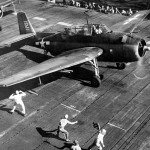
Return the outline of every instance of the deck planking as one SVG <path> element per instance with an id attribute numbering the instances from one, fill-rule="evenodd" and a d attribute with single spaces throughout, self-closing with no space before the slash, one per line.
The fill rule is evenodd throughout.
<path id="1" fill-rule="evenodd" d="M 68 113 L 73 120 L 77 120 L 80 122 L 75 125 L 66 127 L 69 131 L 71 140 L 78 139 L 83 148 L 90 146 L 96 136 L 96 131 L 92 126 L 93 121 L 99 122 L 101 126 L 107 129 L 107 134 L 104 140 L 106 147 L 103 149 L 111 149 L 115 150 L 119 149 L 138 149 L 139 147 L 144 145 L 144 141 L 143 137 L 147 138 L 148 141 L 149 134 L 144 134 L 149 126 L 149 99 L 148 101 L 149 93 L 149 87 L 150 79 L 138 80 L 134 77 L 133 73 L 136 68 L 136 64 L 132 64 L 122 71 L 100 67 L 100 70 L 104 75 L 104 79 L 101 87 L 96 89 L 82 85 L 79 81 L 72 79 L 65 78 L 57 79 L 41 87 L 34 89 L 38 92 L 39 96 L 29 95 L 25 99 L 25 103 L 28 115 L 25 119 L 16 113 L 12 116 L 5 111 L 1 111 L 2 115 L 0 128 L 1 132 L 10 128 L 10 127 L 14 127 L 1 137 L 0 147 L 3 149 L 16 149 L 20 150 L 33 149 L 58 149 L 64 146 L 64 141 L 56 138 L 54 134 L 46 135 L 49 137 L 43 137 L 37 129 L 38 127 L 44 130 L 56 129 L 59 120 L 64 114 Z M 85 10 L 71 7 L 65 8 L 57 8 L 53 7 L 40 11 L 31 8 L 28 9 L 33 26 L 38 28 L 44 24 L 47 25 L 49 21 L 53 26 L 58 22 L 62 21 L 74 24 L 81 23 L 81 24 L 85 23 L 82 16 L 78 19 L 78 15 L 74 18 L 71 17 L 75 14 L 81 14 Z M 14 54 L 9 54 L 6 56 L 2 56 L 1 63 L 7 64 L 8 68 L 5 69 L 10 71 L 4 75 L 9 77 L 9 73 L 13 73 L 27 67 L 29 62 L 33 65 L 36 63 L 24 58 L 23 54 L 16 52 L 15 59 L 19 54 L 19 61 L 10 65 L 10 61 L 14 63 Z M 11 17 L 5 18 L 8 23 L 12 22 L 11 27 L 4 26 L 4 31 L 2 31 L 3 37 L 0 37 L 0 40 L 14 36 L 17 30 L 17 26 L 13 16 L 10 22 Z M 92 21 L 98 23 L 103 20 L 107 23 L 113 23 L 110 21 L 106 22 L 105 18 L 112 18 L 114 15 L 106 15 L 93 12 Z M 39 21 L 31 19 L 36 16 L 47 18 L 47 21 L 36 25 Z M 10 60 L 3 62 L 3 57 L 6 58 L 10 55 Z M 8 100 L 1 100 L 8 106 L 10 104 Z M 60 29 L 59 24 L 58 26 L 51 28 L 57 31 Z M 103 65 L 107 67 L 107 63 L 98 63 L 101 67 Z M 17 65 L 24 61 L 25 65 Z M 56 9 L 59 16 L 55 16 Z M 149 53 L 146 57 L 149 62 Z M 85 65 L 84 67 L 90 69 L 90 67 Z M 1 70 L 1 75 L 5 71 Z M 73 11 L 73 13 L 69 14 L 68 12 Z M 11 68 L 15 68 L 15 70 L 10 70 Z M 138 140 L 138 146 L 135 144 Z M 7 35 L 10 31 L 12 34 Z M 14 125 L 17 121 L 18 125 Z M 62 15 L 59 15 L 60 11 Z M 137 135 L 141 135 L 138 138 Z"/>

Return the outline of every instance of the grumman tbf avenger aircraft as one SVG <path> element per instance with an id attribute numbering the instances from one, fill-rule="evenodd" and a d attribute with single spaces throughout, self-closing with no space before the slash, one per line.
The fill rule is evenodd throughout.
<path id="1" fill-rule="evenodd" d="M 148 48 L 144 39 L 135 35 L 134 33 L 130 33 L 138 22 L 144 17 L 145 18 L 149 13 L 149 11 L 141 11 L 125 20 L 119 24 L 119 27 L 119 32 L 108 29 L 105 25 L 101 24 L 88 24 L 81 26 L 76 26 L 71 28 L 67 28 L 62 32 L 54 34 L 46 33 L 36 33 L 34 29 L 23 11 L 17 14 L 20 33 L 21 35 L 15 38 L 11 39 L 5 41 L 0 43 L 1 47 L 9 46 L 13 48 L 20 47 L 24 45 L 28 45 L 37 47 L 43 49 L 47 53 L 49 52 L 53 57 L 37 65 L 22 71 L 18 73 L 4 79 L 0 83 L 1 86 L 10 86 L 16 84 L 35 78 L 48 74 L 54 72 L 63 70 L 73 66 L 80 65 L 88 61 L 95 69 L 95 75 L 92 77 L 91 82 L 92 86 L 96 87 L 100 86 L 101 82 L 97 60 L 97 59 L 101 61 L 116 62 L 119 69 L 125 68 L 125 63 L 137 61 L 144 56 Z M 121 24 L 125 28 L 120 29 Z M 127 31 L 128 29 L 128 33 L 124 32 L 124 29 Z"/>

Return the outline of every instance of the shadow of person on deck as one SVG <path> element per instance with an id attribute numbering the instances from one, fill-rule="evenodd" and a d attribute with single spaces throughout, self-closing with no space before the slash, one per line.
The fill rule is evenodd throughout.
<path id="1" fill-rule="evenodd" d="M 56 148 L 59 149 L 65 149 L 66 148 L 71 149 L 71 147 L 73 144 L 73 142 L 64 142 L 64 146 L 60 147 L 58 147 L 54 145 L 51 144 L 51 145 Z M 49 144 L 50 144 L 48 141 L 44 141 Z"/>
<path id="2" fill-rule="evenodd" d="M 11 109 L 12 111 L 12 108 L 8 108 L 8 106 L 6 105 L 0 104 L 0 111 L 5 111 L 9 113 L 10 114 L 12 114 Z M 18 114 L 23 116 L 23 115 L 19 110 L 15 110 L 15 112 L 19 113 Z"/>
<path id="3" fill-rule="evenodd" d="M 7 106 L 5 105 L 0 105 L 0 109 L 1 111 L 5 111 L 9 113 L 10 113 L 11 108 L 7 108 Z"/>
<path id="4" fill-rule="evenodd" d="M 70 149 L 71 149 L 71 148 L 74 144 L 74 142 L 73 141 L 69 142 L 64 142 L 64 145 L 62 147 L 58 147 L 54 145 L 53 145 L 49 142 L 48 141 L 44 141 L 44 142 L 49 144 L 56 148 L 61 150 L 62 149 L 67 149 L 65 148 Z M 80 150 L 90 150 L 88 149 L 80 148 L 82 149 Z"/>
<path id="5" fill-rule="evenodd" d="M 58 129 L 56 129 L 52 131 L 46 131 L 44 130 L 40 127 L 36 127 L 36 129 L 38 132 L 42 137 L 53 138 L 63 141 L 65 141 L 65 139 L 63 139 L 57 136 L 57 134 L 54 134 L 50 132 L 56 132 L 54 131 Z"/>
<path id="6" fill-rule="evenodd" d="M 64 141 L 64 145 L 62 147 L 58 147 L 54 145 L 51 144 L 48 140 L 44 140 L 45 143 L 49 144 L 54 147 L 58 149 L 65 149 L 66 148 L 71 149 L 71 146 L 75 144 L 74 143 L 73 141 L 66 142 L 65 139 L 63 139 L 57 136 L 57 134 L 52 134 L 52 132 L 55 132 L 59 129 L 55 129 L 50 131 L 46 131 L 41 128 L 42 127 L 37 127 L 36 129 L 38 132 L 42 137 L 53 138 L 63 141 Z M 82 150 L 86 150 L 88 149 L 83 149 L 82 147 Z"/>
<path id="7" fill-rule="evenodd" d="M 96 146 L 96 138 L 87 149 L 88 150 L 89 150 Z"/>

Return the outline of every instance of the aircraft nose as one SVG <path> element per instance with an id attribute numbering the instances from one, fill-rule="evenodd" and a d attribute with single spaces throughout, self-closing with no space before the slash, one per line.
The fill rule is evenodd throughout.
<path id="1" fill-rule="evenodd" d="M 141 42 L 138 43 L 138 53 L 140 57 L 143 57 L 145 54 L 147 50 L 146 45 L 145 39 L 144 41 L 143 39 L 139 41 Z"/>

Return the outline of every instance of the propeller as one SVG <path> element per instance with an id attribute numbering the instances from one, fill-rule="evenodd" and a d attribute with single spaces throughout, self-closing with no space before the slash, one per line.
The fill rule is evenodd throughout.
<path id="1" fill-rule="evenodd" d="M 141 58 L 140 59 L 137 63 L 136 69 L 133 74 L 134 74 L 134 76 L 138 79 L 144 79 L 148 77 L 148 73 L 145 66 L 144 62 L 144 58 L 143 57 Z"/>
<path id="2" fill-rule="evenodd" d="M 150 67 L 149 69 L 150 61 L 149 63 L 148 58 L 144 57 L 141 57 L 137 63 L 136 69 L 133 74 L 134 74 L 134 76 L 138 79 L 143 79 L 147 78 L 150 74 Z M 145 52 L 150 51 L 150 45 L 149 47 L 147 43 L 146 47 L 145 45 L 143 49 Z"/>

